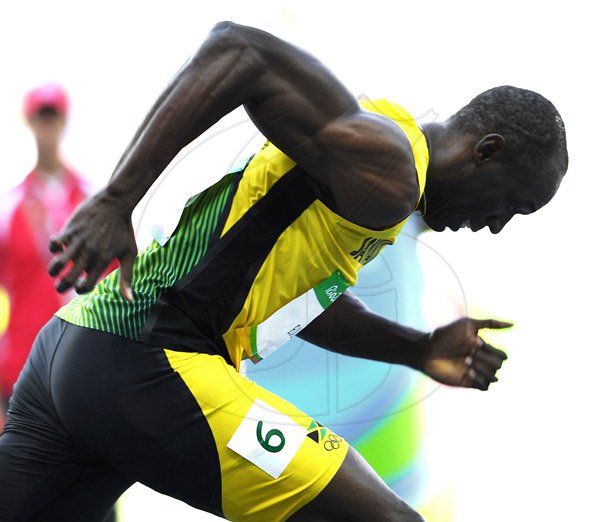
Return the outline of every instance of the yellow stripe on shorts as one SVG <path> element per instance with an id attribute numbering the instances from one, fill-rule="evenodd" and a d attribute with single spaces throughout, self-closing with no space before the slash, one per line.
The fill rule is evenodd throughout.
<path id="1" fill-rule="evenodd" d="M 170 365 L 181 377 L 197 401 L 210 426 L 219 455 L 222 485 L 222 511 L 229 520 L 255 522 L 286 520 L 290 516 L 317 496 L 336 474 L 346 456 L 348 443 L 291 404 L 241 375 L 221 357 L 216 355 L 165 350 Z"/>

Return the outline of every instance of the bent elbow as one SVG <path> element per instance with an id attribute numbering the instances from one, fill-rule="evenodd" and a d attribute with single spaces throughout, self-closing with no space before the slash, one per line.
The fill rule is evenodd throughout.
<path id="1" fill-rule="evenodd" d="M 217 36 L 221 36 L 238 30 L 241 26 L 231 21 L 221 21 L 216 23 L 213 27 L 210 32 L 211 36 L 213 35 Z"/>
<path id="2" fill-rule="evenodd" d="M 257 30 L 251 27 L 241 25 L 231 21 L 221 21 L 214 25 L 210 33 L 209 40 L 223 44 L 228 47 L 233 48 L 233 47 L 237 48 L 248 49 L 254 47 L 255 38 L 254 37 Z"/>
<path id="3" fill-rule="evenodd" d="M 221 21 L 214 25 L 208 36 L 201 46 L 190 60 L 192 67 L 203 69 L 207 57 L 215 58 L 219 56 L 231 56 L 232 53 L 240 57 L 244 57 L 245 64 L 252 64 L 256 65 L 260 56 L 257 36 L 259 31 L 253 28 L 240 25 L 230 21 Z"/>

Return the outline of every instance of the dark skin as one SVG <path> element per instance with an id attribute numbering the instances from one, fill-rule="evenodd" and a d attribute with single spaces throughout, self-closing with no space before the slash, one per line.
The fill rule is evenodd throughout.
<path id="1" fill-rule="evenodd" d="M 494 329 L 510 327 L 510 323 L 493 320 L 461 319 L 428 334 L 403 326 L 369 311 L 361 301 L 348 291 L 297 335 L 303 339 L 334 352 L 388 363 L 401 364 L 414 368 L 443 384 L 487 390 L 490 384 L 497 381 L 496 373 L 506 358 L 506 354 L 483 341 L 478 335 L 479 329 Z"/>
<path id="2" fill-rule="evenodd" d="M 516 214 L 530 214 L 549 202 L 542 189 L 537 193 L 526 192 L 517 182 L 518 176 L 506 168 L 502 162 L 504 156 L 507 152 L 504 138 L 500 134 L 492 133 L 481 136 L 462 135 L 454 133 L 447 123 L 434 123 L 426 126 L 425 130 L 431 154 L 426 187 L 427 208 L 424 219 L 428 226 L 435 231 L 442 231 L 447 227 L 455 231 L 465 226 L 475 232 L 487 226 L 492 233 L 497 235 Z"/>
<path id="3" fill-rule="evenodd" d="M 361 110 L 353 95 L 313 56 L 267 33 L 227 22 L 216 25 L 207 40 L 158 99 L 122 157 L 106 187 L 77 210 L 60 234 L 51 239 L 50 250 L 56 255 L 48 270 L 52 276 L 59 276 L 57 289 L 62 292 L 74 286 L 78 292 L 90 291 L 111 259 L 118 258 L 121 268 L 121 292 L 132 302 L 131 273 L 137 251 L 131 221 L 131 211 L 177 153 L 229 112 L 242 105 L 259 130 L 309 174 L 331 191 L 336 211 L 351 222 L 374 229 L 388 228 L 409 216 L 418 204 L 419 190 L 410 143 L 397 125 L 384 117 Z M 413 367 L 444 384 L 486 390 L 496 379 L 496 373 L 507 356 L 483 341 L 478 333 L 481 328 L 506 328 L 511 324 L 493 320 L 462 319 L 426 335 L 369 312 L 350 292 L 345 294 L 300 333 L 301 337 L 334 352 Z M 497 233 L 515 213 L 529 213 L 542 205 L 501 182 L 506 176 L 498 161 L 505 149 L 502 135 L 456 136 L 443 124 L 431 124 L 425 128 L 431 155 L 428 172 L 426 222 L 434 229 L 487 226 Z M 336 476 L 323 492 L 291 518 L 298 520 L 418 520 L 422 519 L 388 488 L 353 449 Z M 485 197 L 474 199 L 468 195 L 485 191 Z"/>

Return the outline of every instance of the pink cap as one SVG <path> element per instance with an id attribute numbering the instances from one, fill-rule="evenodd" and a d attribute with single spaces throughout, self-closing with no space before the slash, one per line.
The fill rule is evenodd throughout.
<path id="1" fill-rule="evenodd" d="M 64 88 L 59 84 L 54 82 L 50 82 L 35 88 L 26 94 L 23 103 L 23 110 L 26 117 L 30 118 L 44 107 L 54 108 L 60 114 L 66 115 L 69 105 L 69 101 L 68 96 Z"/>

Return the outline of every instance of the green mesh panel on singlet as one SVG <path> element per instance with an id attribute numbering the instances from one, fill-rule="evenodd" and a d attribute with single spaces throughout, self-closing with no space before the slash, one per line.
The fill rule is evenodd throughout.
<path id="1" fill-rule="evenodd" d="M 226 176 L 212 187 L 188 200 L 175 232 L 168 242 L 162 246 L 155 240 L 138 255 L 134 264 L 132 282 L 134 302 L 130 303 L 123 298 L 119 289 L 119 269 L 115 270 L 88 293 L 77 297 L 58 311 L 57 316 L 76 325 L 99 330 L 123 336 L 134 340 L 138 339 L 151 308 L 167 289 L 184 276 L 199 262 L 206 252 L 211 238 L 220 222 L 220 217 L 227 204 L 238 173 L 233 173 Z"/>

